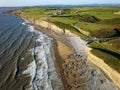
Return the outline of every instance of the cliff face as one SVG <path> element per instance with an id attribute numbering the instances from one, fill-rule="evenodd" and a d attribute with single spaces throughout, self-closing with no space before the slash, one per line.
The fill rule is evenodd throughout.
<path id="1" fill-rule="evenodd" d="M 77 63 L 76 65 L 75 63 L 74 64 L 73 68 L 74 68 L 76 69 L 72 72 L 75 72 L 77 70 L 79 73 L 75 75 L 78 78 L 75 78 L 77 83 L 76 86 L 76 87 L 80 88 L 75 90 L 118 90 L 116 86 L 104 76 L 100 70 L 96 69 L 94 69 L 94 67 L 89 66 L 88 59 L 88 53 L 86 47 L 86 42 L 85 42 L 78 37 L 71 37 L 69 38 L 70 40 L 72 45 L 75 49 L 76 53 L 72 56 L 73 61 L 76 61 Z M 78 66 L 77 65 L 77 64 L 79 64 L 80 65 Z M 79 63 L 82 63 L 80 64 Z M 69 65 L 68 66 L 69 68 Z"/>
<path id="2" fill-rule="evenodd" d="M 120 81 L 119 77 L 120 79 L 120 74 L 115 70 L 105 63 L 103 60 L 92 54 L 91 53 L 90 51 L 93 50 L 91 48 L 87 48 L 89 52 L 89 54 L 88 58 L 89 62 L 93 63 L 95 65 L 105 72 L 106 76 L 107 74 L 109 78 L 113 81 L 116 86 L 118 86 L 119 90 L 120 88 Z"/>
<path id="3" fill-rule="evenodd" d="M 31 17 L 31 16 L 19 11 L 13 11 L 8 13 L 13 14 L 22 18 L 28 20 L 31 24 L 40 26 L 49 30 L 51 30 L 57 33 L 66 33 L 66 35 L 69 35 L 72 36 L 70 35 L 75 36 L 77 35 L 70 32 L 70 31 L 66 29 L 66 31 L 65 31 L 57 26 L 51 23 L 46 21 L 46 19 L 36 19 L 33 17 Z"/>

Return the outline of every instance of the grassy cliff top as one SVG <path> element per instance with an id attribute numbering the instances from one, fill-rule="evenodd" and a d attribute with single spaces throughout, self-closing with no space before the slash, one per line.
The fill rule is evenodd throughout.
<path id="1" fill-rule="evenodd" d="M 107 30 L 116 28 L 120 27 L 120 16 L 119 14 L 115 14 L 115 12 L 119 12 L 120 10 L 120 8 L 110 7 L 84 7 L 82 8 L 26 8 L 16 11 L 20 13 L 22 13 L 20 12 L 27 14 L 29 16 L 34 18 L 35 19 L 39 19 L 43 18 L 48 20 L 53 23 L 55 23 L 55 24 L 59 22 L 60 23 L 62 23 L 66 25 L 66 24 L 70 26 L 74 25 L 75 26 L 84 30 L 88 32 L 90 32 L 91 35 L 95 36 L 93 32 L 93 31 L 102 30 Z M 56 13 L 60 11 L 64 13 L 58 14 Z M 59 24 L 57 25 L 61 27 L 60 25 Z M 62 26 L 64 26 L 63 24 Z"/>

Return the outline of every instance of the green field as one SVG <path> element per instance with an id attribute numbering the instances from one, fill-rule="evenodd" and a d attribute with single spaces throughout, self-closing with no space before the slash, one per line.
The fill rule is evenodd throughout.
<path id="1" fill-rule="evenodd" d="M 115 69 L 120 73 L 120 38 L 119 40 L 120 34 L 120 15 L 117 15 L 113 13 L 119 11 L 120 11 L 120 8 L 114 7 L 83 7 L 81 8 L 25 8 L 14 12 L 16 12 L 25 15 L 30 18 L 34 18 L 36 20 L 40 19 L 45 20 L 56 25 L 57 26 L 63 29 L 68 29 L 72 32 L 76 34 L 85 38 L 86 36 L 86 35 L 81 34 L 81 33 L 78 29 L 74 28 L 76 27 L 90 33 L 90 35 L 88 36 L 86 37 L 96 37 L 99 39 L 103 40 L 102 41 L 101 43 L 93 43 L 89 46 L 93 48 L 92 53 L 97 56 L 101 58 L 109 65 Z M 64 13 L 59 15 L 56 15 L 56 13 L 59 9 L 60 10 L 64 11 Z"/>
<path id="2" fill-rule="evenodd" d="M 116 70 L 120 73 L 120 52 L 119 52 L 114 48 L 112 47 L 111 49 L 111 46 L 98 43 L 92 43 L 91 46 L 93 49 L 91 52 L 98 57 L 103 59 L 105 63 L 106 63 L 110 66 Z M 120 43 L 119 44 L 120 46 Z"/>
<path id="3" fill-rule="evenodd" d="M 97 18 L 104 19 L 118 18 L 120 18 L 119 15 L 113 15 L 113 13 L 120 10 L 120 8 L 114 8 L 108 7 L 110 8 L 104 7 L 105 8 L 101 7 L 97 8 L 99 7 L 95 8 L 84 8 L 79 12 L 82 14 L 87 14 L 96 16 Z M 84 10 L 85 9 L 87 10 Z"/>
<path id="4" fill-rule="evenodd" d="M 58 15 L 53 15 L 57 12 L 58 8 L 30 8 L 22 9 L 21 11 L 26 14 L 33 18 L 38 19 L 46 17 L 46 18 L 50 20 L 48 21 L 57 22 L 61 22 L 66 25 L 70 24 L 72 29 L 72 25 L 77 26 L 77 27 L 82 29 L 88 32 L 90 32 L 90 34 L 94 36 L 94 33 L 92 33 L 93 31 L 107 29 L 112 29 L 118 27 L 120 27 L 120 15 L 115 15 L 114 12 L 116 12 L 120 10 L 119 8 L 105 7 L 101 8 L 103 7 L 96 7 L 94 8 L 90 7 L 87 7 L 83 8 L 59 8 L 59 10 L 63 10 L 64 12 L 64 14 Z M 91 22 L 95 19 L 97 19 L 100 21 L 93 22 Z M 64 26 L 63 24 L 62 26 Z"/>

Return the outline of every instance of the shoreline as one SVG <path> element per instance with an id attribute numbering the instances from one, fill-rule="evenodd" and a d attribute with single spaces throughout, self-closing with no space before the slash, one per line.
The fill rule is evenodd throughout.
<path id="1" fill-rule="evenodd" d="M 41 32 L 51 38 L 53 38 L 52 42 L 53 50 L 55 58 L 54 62 L 55 66 L 55 67 L 57 70 L 57 74 L 60 79 L 61 79 L 62 83 L 64 89 L 62 90 L 69 90 L 65 87 L 69 84 L 68 83 L 65 77 L 62 72 L 63 70 L 63 65 L 64 59 L 62 58 L 68 58 L 66 57 L 61 57 L 63 56 L 59 54 L 62 53 L 63 53 L 64 56 L 67 56 L 70 54 L 71 54 L 75 51 L 73 50 L 71 45 L 68 44 L 70 43 L 65 41 L 67 41 L 67 38 L 61 38 L 58 36 L 57 38 L 57 35 L 64 36 L 64 35 L 57 33 L 53 31 L 52 35 L 51 32 L 51 31 L 46 28 L 44 28 L 38 25 L 33 25 L 35 24 L 27 23 L 33 26 L 34 28 L 35 26 L 35 29 Z M 65 54 L 67 53 L 64 53 L 64 49 L 65 51 L 66 47 L 68 51 L 70 48 L 70 51 L 68 55 Z M 60 45 L 61 43 L 63 46 L 64 47 L 59 47 Z M 60 51 L 63 50 L 62 52 Z"/>
<path id="2" fill-rule="evenodd" d="M 37 43 L 41 43 L 40 45 L 36 46 L 32 49 L 30 50 L 32 51 L 34 55 L 34 59 L 33 59 L 32 63 L 28 64 L 27 66 L 28 66 L 26 70 L 22 73 L 25 74 L 30 74 L 32 81 L 31 80 L 30 84 L 27 89 L 31 89 L 32 90 L 32 89 L 39 90 L 39 88 L 43 88 L 53 90 L 54 88 L 56 89 L 60 89 L 62 90 L 63 86 L 60 78 L 57 71 L 55 62 L 55 58 L 53 44 L 53 39 L 49 37 L 41 32 L 37 31 L 39 30 L 34 29 L 34 26 L 28 25 L 31 29 L 29 29 L 33 31 L 30 31 L 38 34 L 38 36 L 36 37 L 36 41 Z"/>
<path id="3" fill-rule="evenodd" d="M 60 54 L 57 48 L 58 48 L 58 45 L 59 43 L 56 42 L 61 42 L 61 43 L 64 43 L 64 41 L 62 41 L 59 39 L 59 40 L 57 40 L 58 38 L 56 39 L 55 37 L 52 36 L 52 38 L 54 38 L 54 45 L 56 46 L 54 47 L 54 52 L 55 52 L 55 58 L 59 60 L 62 60 L 62 57 L 60 56 Z M 56 67 L 59 70 L 59 74 L 63 83 L 63 86 L 64 86 L 64 90 L 69 90 L 66 87 L 67 84 L 69 84 L 66 82 L 66 78 L 64 76 L 63 77 L 61 72 L 63 68 L 62 69 L 60 69 L 62 67 L 62 65 L 59 65 L 60 63 L 55 61 L 55 63 L 57 63 L 57 65 L 58 67 Z M 91 64 L 93 64 L 93 67 L 96 67 L 96 69 L 100 69 L 101 72 L 108 80 L 111 80 L 112 82 L 114 82 L 115 85 L 117 85 L 118 88 L 120 88 L 114 81 L 113 79 L 111 80 L 111 77 L 101 68 L 95 64 L 92 61 Z M 40 29 L 40 26 L 37 25 L 34 25 L 35 28 L 50 37 L 51 37 L 51 33 L 49 32 L 46 33 L 46 31 L 50 31 L 46 29 L 46 30 L 42 27 L 45 31 L 43 31 Z M 73 46 L 71 45 L 66 47 L 70 47 L 70 48 L 73 48 Z M 89 50 L 87 49 L 88 53 L 92 54 L 93 55 Z M 88 54 L 88 57 L 89 57 L 89 54 Z M 68 44 L 67 42 L 66 44 Z M 75 52 L 75 50 L 73 50 Z M 70 42 L 69 42 L 70 45 Z M 86 48 L 87 48 L 87 45 Z M 94 65 L 95 65 L 95 66 Z M 104 74 L 105 73 L 105 74 Z"/>
<path id="4" fill-rule="evenodd" d="M 53 43 L 55 43 L 54 46 L 55 44 L 54 51 L 55 53 L 56 51 L 55 55 L 56 54 L 55 56 L 60 58 L 59 59 L 63 57 L 60 56 L 60 52 L 59 54 L 57 47 L 58 49 L 58 43 L 57 42 L 58 40 L 63 43 L 64 43 L 66 42 L 62 39 L 58 37 L 54 36 L 52 36 L 51 31 L 47 29 L 49 29 L 49 28 L 38 26 L 40 25 L 36 25 L 32 24 L 38 31 L 40 31 L 50 37 L 52 37 L 55 39 Z M 64 85 L 64 89 L 65 88 L 64 90 L 67 90 L 66 87 L 66 85 Z M 62 83 L 63 81 L 63 84 L 66 83 L 63 79 Z M 61 74 L 61 70 L 59 70 L 60 73 L 58 74 Z M 57 66 L 60 68 L 62 66 Z M 55 62 L 57 63 L 56 60 Z M 60 77 L 63 78 L 65 77 Z M 55 31 L 54 33 L 56 33 Z M 59 34 L 58 32 L 57 34 Z M 63 34 L 62 36 L 64 36 Z M 66 44 L 68 44 L 67 42 Z M 70 47 L 69 45 L 68 47 Z M 59 62 L 58 64 L 60 64 Z M 99 66 L 98 68 L 100 68 Z M 43 31 L 43 29 L 44 29 L 44 30 Z M 62 32 L 62 31 L 61 30 L 61 32 Z M 69 42 L 69 44 L 70 44 L 70 43 Z M 72 48 L 73 48 L 73 47 L 72 46 Z M 105 74 L 106 74 L 106 73 L 105 72 Z"/>
<path id="5" fill-rule="evenodd" d="M 65 41 L 62 39 L 53 35 L 54 36 L 52 36 L 50 31 L 44 28 L 39 27 L 41 26 L 35 25 L 33 26 L 39 31 L 43 33 L 52 38 L 54 39 L 52 41 L 53 43 L 54 48 L 53 46 L 55 58 L 55 63 L 54 61 L 57 71 L 58 69 L 57 73 L 58 71 L 58 76 L 60 76 L 64 89 L 65 90 L 69 90 L 65 87 L 69 84 L 68 83 L 65 76 L 63 74 L 63 66 L 64 58 L 68 58 L 67 57 L 63 57 L 63 56 L 59 54 L 61 53 L 65 56 L 68 56 L 63 54 L 67 54 L 63 52 L 65 51 L 63 50 L 67 50 L 65 49 L 69 50 L 70 48 L 70 51 L 68 55 L 73 53 L 74 51 L 72 48 L 71 44 L 70 46 L 68 42 L 67 43 L 65 42 L 66 40 Z M 60 46 L 61 43 L 62 45 L 62 47 L 58 47 Z M 64 51 L 61 51 L 62 50 Z"/>

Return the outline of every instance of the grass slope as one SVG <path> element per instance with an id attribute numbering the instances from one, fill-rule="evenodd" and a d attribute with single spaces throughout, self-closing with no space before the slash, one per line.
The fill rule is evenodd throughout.
<path id="1" fill-rule="evenodd" d="M 105 48 L 107 47 L 102 44 L 94 43 L 92 43 L 91 46 L 93 49 L 91 52 L 95 55 L 98 56 L 98 57 L 103 59 L 105 63 L 106 63 L 120 73 L 120 54 L 115 51 L 109 47 Z"/>

